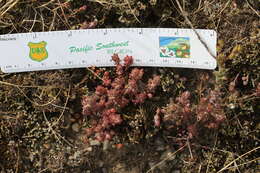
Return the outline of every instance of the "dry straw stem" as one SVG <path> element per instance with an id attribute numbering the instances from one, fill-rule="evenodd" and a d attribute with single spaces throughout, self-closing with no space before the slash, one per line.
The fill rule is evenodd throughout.
<path id="1" fill-rule="evenodd" d="M 26 30 L 26 32 L 31 32 L 36 30 L 39 31 L 43 31 L 47 30 L 49 31 L 53 30 L 57 26 L 61 25 L 61 21 L 67 29 L 71 28 L 68 18 L 68 14 L 65 13 L 68 9 L 72 14 L 72 9 L 66 7 L 66 5 L 69 1 L 64 2 L 60 0 L 51 0 L 47 2 L 37 1 L 32 1 L 28 2 L 23 0 L 5 0 L 7 1 L 0 0 L 0 28 L 12 27 L 13 28 L 7 32 L 11 33 L 15 30 L 18 34 L 20 31 L 15 27 L 17 26 Z M 24 13 L 21 21 L 17 21 L 13 23 L 14 16 L 11 12 L 15 11 L 20 12 L 18 9 L 21 4 L 26 6 L 26 10 Z M 53 14 L 52 15 L 46 16 L 46 10 Z"/>
<path id="2" fill-rule="evenodd" d="M 216 57 L 209 48 L 207 44 L 205 42 L 201 37 L 197 31 L 194 27 L 192 23 L 191 22 L 188 17 L 188 13 L 187 12 L 182 9 L 184 8 L 182 8 L 180 3 L 179 0 L 175 0 L 177 4 L 179 9 L 180 9 L 181 13 L 185 19 L 188 25 L 190 25 L 190 26 L 200 41 L 206 49 L 211 56 L 216 59 Z M 174 2 L 171 0 L 172 4 Z"/>
<path id="3" fill-rule="evenodd" d="M 141 22 L 135 14 L 135 13 L 132 7 L 131 8 L 131 4 L 129 0 L 124 0 L 125 3 L 119 3 L 114 0 L 112 0 L 112 3 L 111 0 L 87 0 L 91 2 L 96 2 L 104 6 L 106 5 L 104 4 L 108 5 L 117 6 L 123 6 L 127 5 L 131 12 L 134 17 L 138 23 L 142 23 Z"/>
<path id="4" fill-rule="evenodd" d="M 237 168 L 244 165 L 254 162 L 258 161 L 259 159 L 260 161 L 260 157 L 256 158 L 252 160 L 246 162 L 238 165 L 229 167 L 225 169 L 232 169 Z"/>
<path id="5" fill-rule="evenodd" d="M 58 124 L 60 120 L 63 116 L 68 103 L 68 102 L 70 95 L 71 89 L 71 85 L 69 85 L 69 89 L 67 95 L 66 102 L 65 103 L 62 111 L 61 114 L 54 124 L 51 126 L 54 126 Z"/>
<path id="6" fill-rule="evenodd" d="M 0 84 L 14 87 L 18 89 L 24 96 L 28 101 L 37 106 L 42 107 L 52 104 L 57 98 L 60 94 L 61 92 L 61 88 L 59 91 L 55 97 L 54 95 L 54 98 L 48 102 L 44 104 L 40 104 L 36 102 L 35 102 L 28 97 L 21 88 L 37 88 L 42 86 L 22 86 L 14 84 L 8 83 L 9 82 L 0 81 Z"/>
<path id="7" fill-rule="evenodd" d="M 17 147 L 17 154 L 16 152 L 17 159 L 15 167 L 16 167 L 15 172 L 16 173 L 20 172 L 19 171 L 19 166 L 20 158 L 20 154 L 19 147 Z"/>
<path id="8" fill-rule="evenodd" d="M 0 111 L 0 119 L 2 119 L 11 120 L 9 119 L 17 120 L 17 117 L 15 117 L 15 113 L 11 112 L 4 112 Z"/>
<path id="9" fill-rule="evenodd" d="M 128 4 L 128 6 L 130 9 L 133 15 L 138 22 L 141 23 L 140 21 L 135 14 L 133 9 L 132 8 L 130 3 L 129 0 L 126 0 Z"/>
<path id="10" fill-rule="evenodd" d="M 209 168 L 209 164 L 216 149 L 217 140 L 218 136 L 216 135 L 215 141 L 214 144 L 213 149 L 208 160 L 207 161 L 207 166 L 206 173 L 208 173 Z"/>
<path id="11" fill-rule="evenodd" d="M 102 78 L 94 72 L 91 68 L 87 67 L 86 69 L 92 73 L 93 75 L 99 79 L 104 82 Z"/>
<path id="12" fill-rule="evenodd" d="M 47 6 L 57 0 L 50 0 L 50 1 L 35 8 L 37 9 L 38 8 L 42 8 Z"/>
<path id="13" fill-rule="evenodd" d="M 193 156 L 192 151 L 190 145 L 189 139 L 187 137 L 187 144 L 189 151 L 191 159 L 193 159 Z"/>
<path id="14" fill-rule="evenodd" d="M 216 16 L 220 16 L 223 12 L 228 6 L 230 4 L 231 0 L 228 0 L 224 7 L 222 9 Z"/>
<path id="15" fill-rule="evenodd" d="M 0 28 L 4 28 L 6 27 L 13 26 L 13 27 L 16 31 L 16 28 L 15 28 L 13 23 L 11 21 L 11 23 L 4 21 L 3 21 L 5 14 L 15 6 L 19 1 L 20 0 L 9 0 L 6 2 L 5 0 L 3 3 L 3 0 L 0 0 Z"/>
<path id="16" fill-rule="evenodd" d="M 0 21 L 4 16 L 6 12 L 7 12 L 16 5 L 19 1 L 20 0 L 9 0 L 1 7 L 0 8 Z M 0 2 L 1 4 L 3 0 L 0 0 Z"/>
<path id="17" fill-rule="evenodd" d="M 52 132 L 56 139 L 61 143 L 60 139 L 61 139 L 67 144 L 73 148 L 77 148 L 73 145 L 67 140 L 58 133 L 56 133 L 56 131 L 52 128 L 53 126 L 48 120 L 46 116 L 44 111 L 43 110 L 43 115 L 46 122 L 49 128 L 48 130 Z"/>
<path id="18" fill-rule="evenodd" d="M 25 20 L 25 18 L 22 22 L 23 25 L 25 22 L 33 22 L 33 23 L 30 29 L 29 30 L 30 33 L 34 27 L 35 23 L 38 22 L 36 23 L 41 23 L 41 21 L 37 20 L 36 21 L 37 13 L 35 13 L 34 20 Z"/>
<path id="19" fill-rule="evenodd" d="M 157 167 L 161 165 L 165 162 L 173 157 L 180 151 L 188 145 L 187 141 L 186 144 L 181 147 L 173 153 L 169 154 L 169 156 L 164 159 L 149 169 L 146 173 L 148 173 L 152 171 Z"/>
<path id="20" fill-rule="evenodd" d="M 127 2 L 121 3 L 119 3 L 115 0 L 87 0 L 90 2 L 95 2 L 101 4 L 103 6 L 108 5 L 117 6 L 115 7 L 123 6 L 127 5 Z"/>
<path id="21" fill-rule="evenodd" d="M 247 3 L 250 9 L 255 13 L 256 13 L 256 14 L 259 18 L 260 16 L 258 12 L 258 11 L 253 8 L 248 1 L 249 0 L 246 0 Z"/>
<path id="22" fill-rule="evenodd" d="M 65 20 L 65 24 L 66 24 L 68 28 L 71 28 L 67 18 L 64 11 L 62 4 L 61 5 L 60 0 L 58 0 L 59 6 L 60 10 L 61 8 L 62 14 Z"/>
<path id="23" fill-rule="evenodd" d="M 230 168 L 230 166 L 238 160 L 247 155 L 259 149 L 260 147 L 260 146 L 258 147 L 257 147 L 241 155 L 237 158 L 232 161 L 220 170 L 216 173 L 224 172 L 223 171 Z M 236 167 L 239 165 L 234 166 Z"/>

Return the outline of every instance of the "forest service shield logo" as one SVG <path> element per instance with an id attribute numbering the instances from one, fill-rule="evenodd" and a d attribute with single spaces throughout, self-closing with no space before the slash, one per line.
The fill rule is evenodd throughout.
<path id="1" fill-rule="evenodd" d="M 28 45 L 30 49 L 30 51 L 29 55 L 32 60 L 40 62 L 48 58 L 48 53 L 46 47 L 47 43 L 44 41 L 40 41 L 42 42 L 36 43 L 29 42 Z"/>

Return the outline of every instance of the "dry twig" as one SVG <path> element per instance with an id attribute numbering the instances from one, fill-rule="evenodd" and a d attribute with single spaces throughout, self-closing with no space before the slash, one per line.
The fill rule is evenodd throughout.
<path id="1" fill-rule="evenodd" d="M 48 120 L 46 116 L 44 111 L 43 110 L 43 115 L 46 122 L 49 128 L 48 130 L 52 132 L 56 139 L 61 143 L 60 139 L 61 139 L 70 146 L 74 148 L 74 145 L 73 145 L 67 140 L 55 131 L 54 130 L 52 127 L 54 125 L 51 125 L 51 124 Z"/>
<path id="2" fill-rule="evenodd" d="M 57 98 L 60 94 L 61 92 L 61 88 L 59 91 L 55 97 L 54 95 L 54 98 L 48 102 L 43 104 L 40 104 L 34 101 L 27 96 L 21 88 L 29 88 L 27 87 L 36 88 L 38 87 L 34 86 L 20 86 L 15 84 L 7 83 L 9 82 L 0 81 L 0 84 L 5 85 L 11 86 L 17 88 L 24 96 L 28 101 L 37 106 L 42 107 L 52 104 Z"/>
<path id="3" fill-rule="evenodd" d="M 191 22 L 188 17 L 188 13 L 185 11 L 184 11 L 179 2 L 179 0 L 176 0 L 176 2 L 181 12 L 181 13 L 185 19 L 188 24 L 189 26 L 190 24 L 190 26 L 200 41 L 206 49 L 211 56 L 216 59 L 216 57 L 212 51 L 211 51 L 206 43 L 201 37 L 197 30 L 196 30 Z"/>
<path id="4" fill-rule="evenodd" d="M 181 147 L 173 153 L 172 153 L 167 157 L 155 165 L 149 169 L 146 173 L 148 173 L 155 169 L 157 167 L 161 165 L 166 161 L 173 157 L 175 156 L 173 155 L 175 155 L 180 151 L 187 146 L 187 143 Z"/>
<path id="5" fill-rule="evenodd" d="M 234 163 L 238 160 L 247 155 L 259 149 L 260 149 L 260 145 L 259 147 L 257 147 L 241 155 L 237 158 L 232 161 L 220 170 L 216 173 L 218 173 L 222 172 L 227 169 Z"/>

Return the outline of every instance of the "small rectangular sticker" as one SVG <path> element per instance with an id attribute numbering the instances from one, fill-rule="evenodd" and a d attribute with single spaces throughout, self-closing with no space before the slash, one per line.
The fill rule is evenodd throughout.
<path id="1" fill-rule="evenodd" d="M 188 37 L 159 37 L 160 55 L 160 57 L 175 58 L 190 58 L 190 38 Z"/>

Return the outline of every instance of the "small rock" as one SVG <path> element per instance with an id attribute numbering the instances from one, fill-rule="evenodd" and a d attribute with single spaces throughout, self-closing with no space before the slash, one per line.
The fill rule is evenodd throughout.
<path id="1" fill-rule="evenodd" d="M 87 147 L 85 151 L 91 152 L 93 149 L 92 147 L 88 147 L 88 149 Z"/>
<path id="2" fill-rule="evenodd" d="M 72 130 L 76 132 L 79 132 L 79 128 L 80 128 L 78 123 L 73 123 L 72 126 Z"/>
<path id="3" fill-rule="evenodd" d="M 93 146 L 97 146 L 101 144 L 99 141 L 95 140 L 90 140 L 90 145 Z"/>
<path id="4" fill-rule="evenodd" d="M 165 147 L 161 145 L 162 146 L 158 146 L 156 149 L 156 151 L 161 151 L 165 150 Z"/>
<path id="5" fill-rule="evenodd" d="M 106 168 L 102 168 L 102 173 L 107 173 L 107 172 Z"/>
<path id="6" fill-rule="evenodd" d="M 170 161 L 175 159 L 176 155 L 174 155 L 172 151 L 169 149 L 163 153 L 160 158 L 161 160 L 165 160 L 165 159 Z"/>
<path id="7" fill-rule="evenodd" d="M 231 104 L 230 104 L 227 106 L 231 109 L 235 109 L 236 107 L 233 103 Z"/>
<path id="8" fill-rule="evenodd" d="M 150 162 L 148 163 L 150 168 L 151 168 L 157 163 L 155 162 Z"/>
<path id="9" fill-rule="evenodd" d="M 76 151 L 74 154 L 74 158 L 76 159 L 76 158 L 80 157 L 81 153 L 80 151 Z"/>
<path id="10" fill-rule="evenodd" d="M 110 144 L 108 140 L 105 140 L 103 144 L 103 150 L 105 151 L 109 148 L 109 144 Z"/>
<path id="11" fill-rule="evenodd" d="M 46 149 L 49 149 L 50 148 L 50 144 L 46 143 L 44 145 L 43 143 L 43 147 Z"/>
<path id="12" fill-rule="evenodd" d="M 8 146 L 14 146 L 15 145 L 15 141 L 11 140 L 10 142 L 9 140 Z"/>
<path id="13" fill-rule="evenodd" d="M 30 161 L 33 162 L 34 160 L 34 154 L 30 152 L 29 157 Z"/>
<path id="14" fill-rule="evenodd" d="M 104 165 L 104 162 L 103 161 L 99 161 L 98 164 L 98 165 L 101 169 Z"/>
<path id="15" fill-rule="evenodd" d="M 175 170 L 171 173 L 180 173 L 180 170 Z"/>
<path id="16" fill-rule="evenodd" d="M 73 118 L 68 119 L 73 123 L 74 122 L 76 122 L 76 120 L 77 119 Z"/>
<path id="17" fill-rule="evenodd" d="M 163 74 L 166 72 L 162 69 L 159 69 L 159 72 Z"/>

